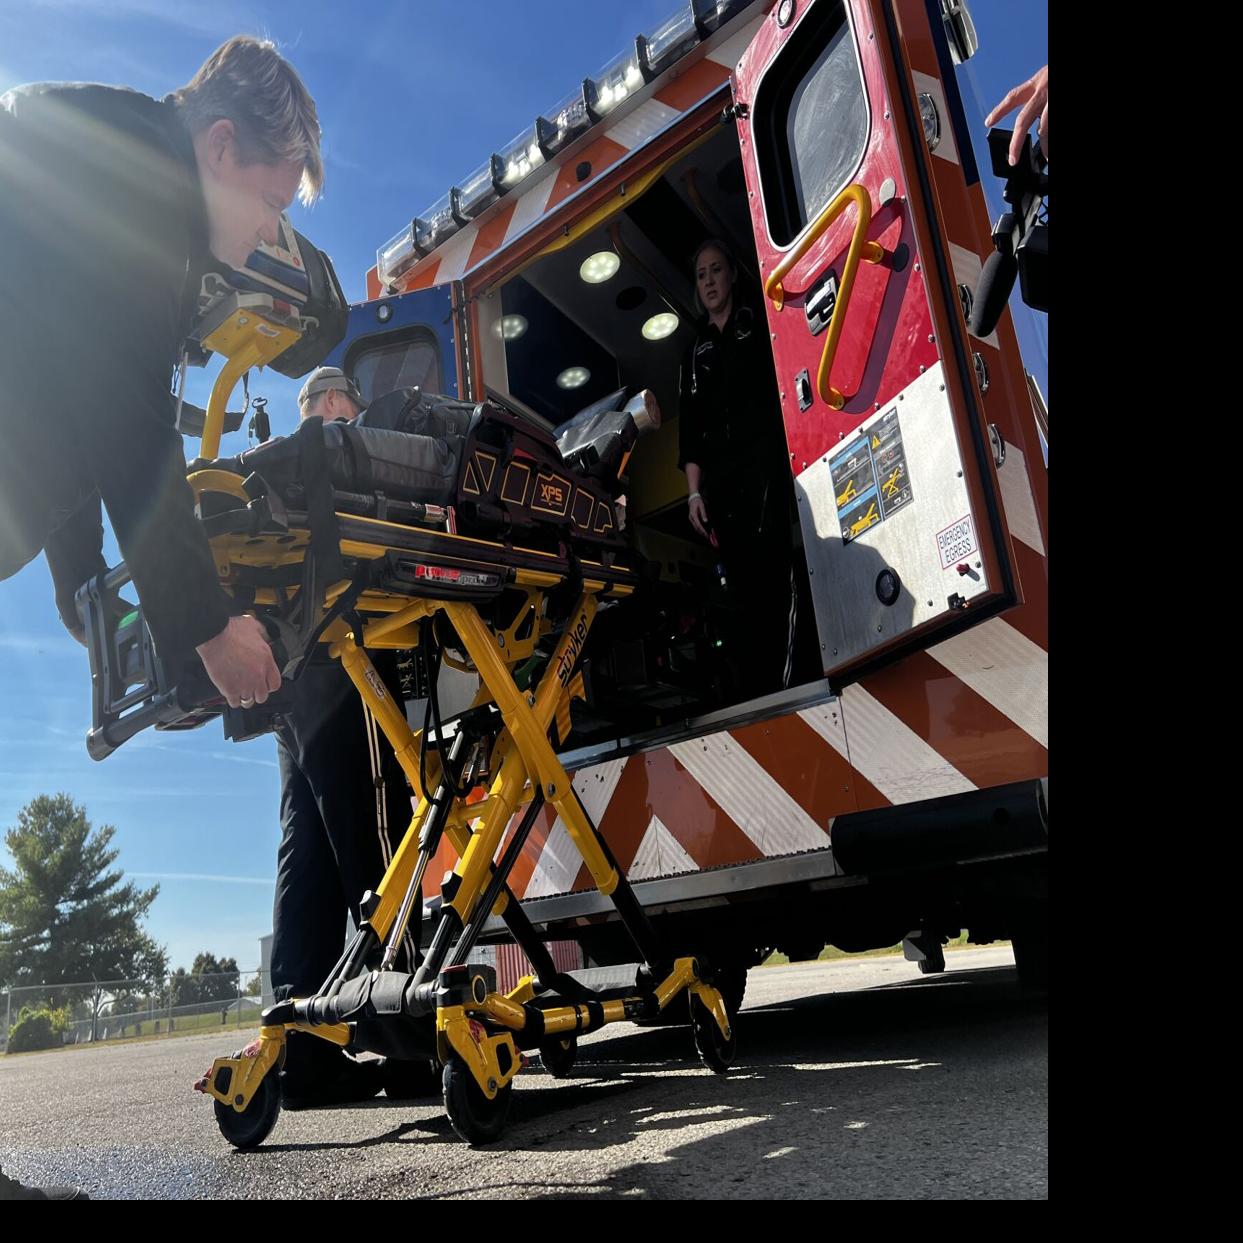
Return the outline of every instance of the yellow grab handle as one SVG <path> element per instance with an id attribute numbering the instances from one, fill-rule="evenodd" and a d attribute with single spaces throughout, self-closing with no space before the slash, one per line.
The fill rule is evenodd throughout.
<path id="1" fill-rule="evenodd" d="M 783 309 L 785 293 L 783 279 L 837 218 L 853 203 L 859 209 L 848 252 L 842 279 L 829 326 L 817 376 L 817 388 L 821 397 L 831 408 L 841 409 L 845 402 L 844 394 L 831 386 L 829 379 L 859 263 L 864 260 L 871 263 L 883 262 L 887 253 L 880 244 L 866 239 L 872 216 L 870 193 L 861 185 L 855 184 L 845 188 L 819 215 L 798 245 L 792 249 L 770 275 L 765 284 L 765 293 L 779 313 Z"/>

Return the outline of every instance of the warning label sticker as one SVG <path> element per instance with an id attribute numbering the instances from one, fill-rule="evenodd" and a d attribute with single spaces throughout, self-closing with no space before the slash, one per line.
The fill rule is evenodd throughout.
<path id="1" fill-rule="evenodd" d="M 942 569 L 948 569 L 978 550 L 971 516 L 967 514 L 942 531 L 936 536 Z"/>
<path id="2" fill-rule="evenodd" d="M 896 407 L 889 411 L 865 433 L 838 451 L 831 463 L 831 473 L 843 543 L 849 543 L 859 535 L 911 503 L 913 495 Z"/>

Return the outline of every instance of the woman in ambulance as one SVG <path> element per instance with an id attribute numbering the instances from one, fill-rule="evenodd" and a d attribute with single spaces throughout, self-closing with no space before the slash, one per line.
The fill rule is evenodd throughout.
<path id="1" fill-rule="evenodd" d="M 704 242 L 694 256 L 696 299 L 705 316 L 682 363 L 679 429 L 679 465 L 689 480 L 688 517 L 695 532 L 714 546 L 726 585 L 725 658 L 744 698 L 773 692 L 790 684 L 796 608 L 792 530 L 793 492 L 772 356 L 763 315 L 736 298 L 737 265 L 729 249 L 715 237 Z"/>

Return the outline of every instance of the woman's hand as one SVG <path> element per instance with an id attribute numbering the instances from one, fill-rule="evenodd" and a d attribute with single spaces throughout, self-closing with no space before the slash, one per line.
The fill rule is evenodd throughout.
<path id="1" fill-rule="evenodd" d="M 711 539 L 706 508 L 702 497 L 696 493 L 689 498 L 689 517 L 692 525 L 698 533 L 707 540 Z"/>

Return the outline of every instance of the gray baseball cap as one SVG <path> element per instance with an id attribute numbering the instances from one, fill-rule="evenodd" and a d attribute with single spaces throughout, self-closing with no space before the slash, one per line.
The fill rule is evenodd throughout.
<path id="1" fill-rule="evenodd" d="M 356 383 L 338 367 L 321 366 L 311 372 L 299 393 L 298 400 L 299 407 L 304 406 L 310 398 L 329 390 L 338 390 L 343 392 L 359 405 L 361 410 L 366 404 Z"/>

